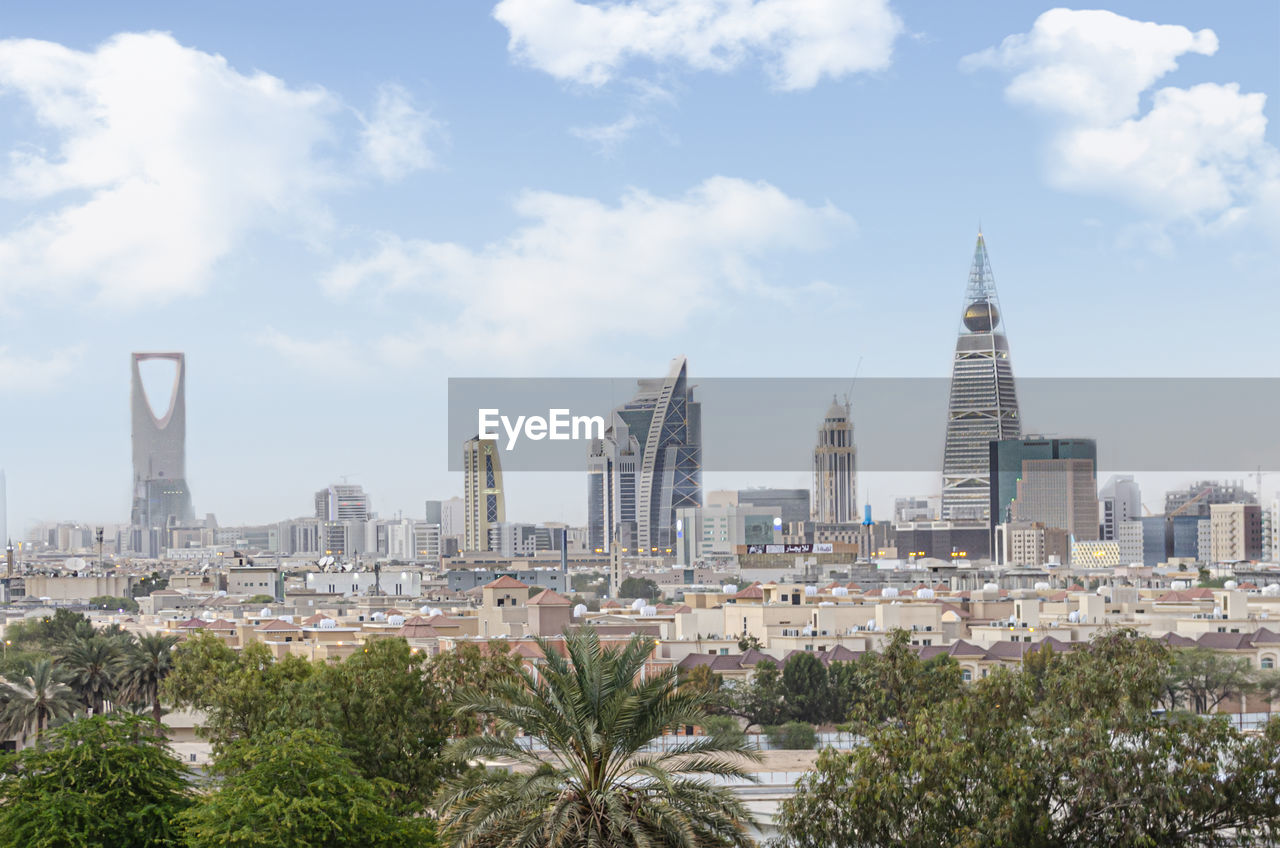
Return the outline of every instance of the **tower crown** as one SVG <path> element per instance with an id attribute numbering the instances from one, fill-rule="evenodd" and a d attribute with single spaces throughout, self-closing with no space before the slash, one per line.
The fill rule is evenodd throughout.
<path id="1" fill-rule="evenodd" d="M 962 316 L 963 326 L 971 333 L 990 333 L 999 326 L 1001 319 L 998 296 L 983 234 L 979 231 L 966 289 L 965 306 Z"/>

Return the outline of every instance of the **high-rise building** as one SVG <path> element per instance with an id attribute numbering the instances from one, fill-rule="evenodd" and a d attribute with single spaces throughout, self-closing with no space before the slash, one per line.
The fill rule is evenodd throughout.
<path id="1" fill-rule="evenodd" d="M 681 508 L 702 506 L 701 473 L 701 409 L 688 382 L 686 358 L 677 356 L 664 379 L 641 379 L 634 399 L 612 411 L 603 439 L 593 439 L 587 456 L 589 549 L 600 553 L 611 551 L 613 540 L 624 536 L 632 541 L 630 553 L 666 556 L 674 553 L 677 539 L 676 512 Z"/>
<path id="2" fill-rule="evenodd" d="M 360 485 L 342 484 L 333 484 L 315 493 L 315 517 L 323 521 L 333 522 L 338 521 L 352 521 L 363 522 L 368 520 L 371 515 L 370 504 L 368 496 Z"/>
<path id="3" fill-rule="evenodd" d="M 465 517 L 466 513 L 465 502 L 463 498 L 455 496 L 441 502 L 441 531 L 442 537 L 454 537 L 463 538 L 465 534 Z"/>
<path id="4" fill-rule="evenodd" d="M 4 469 L 0 469 L 0 546 L 6 545 L 10 538 L 8 534 L 7 523 L 6 477 Z"/>
<path id="5" fill-rule="evenodd" d="M 1266 562 L 1280 562 L 1280 499 L 1273 499 L 1264 519 L 1264 546 L 1263 557 Z"/>
<path id="6" fill-rule="evenodd" d="M 1011 505 L 1011 520 L 1042 522 L 1046 527 L 1064 530 L 1074 540 L 1095 540 L 1098 532 L 1098 506 L 1096 478 L 1092 459 L 1032 459 L 1023 461 L 1023 475 L 1017 482 L 1016 493 Z"/>
<path id="7" fill-rule="evenodd" d="M 1030 437 L 992 441 L 989 446 L 989 473 L 990 487 L 989 510 L 994 552 L 999 552 L 1001 547 L 994 545 L 995 528 L 1010 521 L 1040 523 L 1051 529 L 1063 530 L 1076 539 L 1096 539 L 1099 531 L 1096 480 L 1096 441 L 1089 439 Z M 1094 514 L 1086 522 L 1083 511 L 1091 506 Z M 1015 500 L 1020 500 L 1019 508 L 1015 510 Z M 1067 464 L 1077 460 L 1086 464 Z"/>
<path id="8" fill-rule="evenodd" d="M 854 429 L 847 400 L 842 405 L 834 397 L 819 429 L 813 460 L 813 484 L 812 517 L 814 521 L 825 523 L 851 523 L 856 520 L 857 504 L 856 495 L 856 448 L 854 442 Z"/>
<path id="9" fill-rule="evenodd" d="M 943 467 L 942 494 L 942 520 L 985 521 L 991 518 L 989 452 L 989 442 L 1018 438 L 1021 433 L 1021 424 L 1007 340 L 1001 328 L 1002 316 L 983 234 L 979 232 L 967 286 L 961 326 L 956 345 L 951 376 Z"/>
<path id="10" fill-rule="evenodd" d="M 138 352 L 131 355 L 131 429 L 133 472 L 133 498 L 131 514 L 132 536 L 131 549 L 148 556 L 157 556 L 166 545 L 166 529 L 172 524 L 187 524 L 195 520 L 185 471 L 185 355 L 181 353 Z M 175 375 L 168 403 L 163 414 L 158 416 L 147 395 L 141 376 L 140 363 L 153 360 L 175 362 Z"/>
<path id="11" fill-rule="evenodd" d="M 493 440 L 481 440 L 478 435 L 465 442 L 463 447 L 464 491 L 464 551 L 489 551 L 489 526 L 506 521 L 504 495 L 498 443 Z"/>
<path id="12" fill-rule="evenodd" d="M 1262 550 L 1262 531 L 1261 508 L 1256 504 L 1233 503 L 1229 504 L 1212 504 L 1210 512 L 1211 558 L 1214 563 L 1226 563 L 1260 559 Z"/>
<path id="13" fill-rule="evenodd" d="M 1120 524 L 1140 517 L 1142 513 L 1140 487 L 1131 475 L 1112 475 L 1099 493 L 1100 514 L 1100 538 L 1106 540 L 1118 539 Z"/>

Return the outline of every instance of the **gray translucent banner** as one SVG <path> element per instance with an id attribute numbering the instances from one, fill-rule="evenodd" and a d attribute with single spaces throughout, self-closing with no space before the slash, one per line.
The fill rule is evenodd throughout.
<path id="1" fill-rule="evenodd" d="M 1096 439 L 1099 469 L 1124 472 L 1280 470 L 1280 379 L 1236 378 L 1041 378 L 1016 381 L 1023 435 Z M 607 426 L 613 409 L 633 399 L 636 379 L 463 379 L 449 379 L 448 469 L 462 471 L 463 442 L 480 433 L 480 411 L 489 409 L 504 471 L 584 471 L 589 444 L 584 438 L 597 433 L 596 416 Z M 708 378 L 691 382 L 701 410 L 702 466 L 706 472 L 810 472 L 818 429 L 834 398 L 851 391 L 849 378 Z M 944 378 L 862 378 L 854 384 L 851 399 L 859 472 L 938 472 L 941 468 L 950 382 Z M 546 428 L 526 426 L 531 418 L 546 419 Z M 497 416 L 517 431 L 514 441 Z"/>

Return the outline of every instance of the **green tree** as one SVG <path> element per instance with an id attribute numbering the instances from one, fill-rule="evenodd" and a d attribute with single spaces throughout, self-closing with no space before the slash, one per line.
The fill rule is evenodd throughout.
<path id="1" fill-rule="evenodd" d="M 761 651 L 763 650 L 762 642 L 756 635 L 744 635 L 739 638 L 737 645 L 740 651 L 744 653 L 750 650 Z"/>
<path id="2" fill-rule="evenodd" d="M 169 583 L 169 579 L 160 575 L 159 572 L 152 572 L 152 574 L 143 578 L 133 585 L 131 589 L 131 595 L 135 598 L 149 596 L 152 592 L 167 588 Z"/>
<path id="3" fill-rule="evenodd" d="M 276 602 L 276 598 L 272 595 L 266 594 L 257 594 L 248 598 L 244 603 L 257 605 L 258 604 L 272 604 Z"/>
<path id="4" fill-rule="evenodd" d="M 260 738 L 272 732 L 311 729 L 327 733 L 332 741 L 344 749 L 366 778 L 386 778 L 398 787 L 388 797 L 406 809 L 421 810 L 435 793 L 440 779 L 457 771 L 459 764 L 442 760 L 441 753 L 449 737 L 477 732 L 483 717 L 475 714 L 454 714 L 453 703 L 458 692 L 469 687 L 487 687 L 516 674 L 521 663 L 518 655 L 466 645 L 432 658 L 412 650 L 402 638 L 378 639 L 340 663 L 312 663 L 293 655 L 275 661 L 265 646 L 252 642 L 237 654 L 215 637 L 201 635 L 187 640 L 174 651 L 175 665 L 163 688 L 175 705 L 195 707 L 207 715 L 201 732 L 220 753 L 239 740 Z"/>
<path id="5" fill-rule="evenodd" d="M 385 780 L 367 780 L 342 748 L 333 744 L 327 735 L 314 730 L 274 731 L 258 739 L 237 741 L 214 763 L 213 772 L 222 782 L 181 817 L 187 829 L 187 848 L 369 848 L 430 845 L 434 842 L 430 821 L 394 815 L 389 801 L 395 787 Z"/>
<path id="6" fill-rule="evenodd" d="M 940 655 L 928 661 L 922 661 L 911 645 L 909 632 L 897 628 L 890 635 L 887 643 L 879 652 L 867 652 L 857 661 L 852 682 L 847 684 L 850 697 L 848 718 L 856 727 L 865 728 L 888 722 L 909 722 L 922 708 L 958 697 L 962 689 L 961 671 L 954 659 L 947 655 Z"/>
<path id="7" fill-rule="evenodd" d="M 827 669 L 817 657 L 807 652 L 801 652 L 792 656 L 783 667 L 782 676 L 784 699 L 789 717 L 808 724 L 820 724 L 829 720 L 834 707 L 830 696 Z"/>
<path id="8" fill-rule="evenodd" d="M 440 757 L 452 728 L 452 703 L 427 673 L 427 656 L 412 652 L 404 639 L 379 639 L 343 662 L 326 666 L 312 681 L 321 708 L 317 710 L 315 726 L 333 733 L 334 741 L 347 751 L 356 766 L 366 778 L 385 778 L 397 786 L 390 796 L 402 810 L 419 811 L 425 808 L 444 774 L 452 773 L 453 765 Z"/>
<path id="9" fill-rule="evenodd" d="M 527 669 L 485 691 L 471 691 L 458 706 L 461 711 L 479 711 L 492 717 L 494 733 L 457 740 L 451 751 L 461 760 L 505 758 L 528 770 L 473 770 L 447 782 L 436 802 L 446 843 L 457 848 L 539 845 L 550 846 L 750 846 L 751 816 L 731 791 L 707 781 L 710 776 L 742 776 L 741 758 L 751 756 L 745 744 L 720 736 L 697 736 L 666 751 L 650 754 L 644 749 L 671 726 L 700 725 L 707 719 L 708 695 L 679 689 L 674 669 L 640 676 L 652 652 L 652 642 L 639 636 L 617 649 L 603 647 L 595 630 L 586 627 L 565 635 L 566 657 L 548 640 L 538 640 L 545 657 L 535 674 Z M 546 748 L 548 760 L 522 746 L 513 735 L 523 731 Z"/>
<path id="10" fill-rule="evenodd" d="M 95 596 L 89 600 L 90 606 L 96 609 L 105 610 L 124 610 L 125 612 L 134 613 L 138 612 L 139 608 L 137 601 L 131 598 L 112 596 Z"/>
<path id="11" fill-rule="evenodd" d="M 1211 713 L 1223 700 L 1240 695 L 1251 688 L 1253 677 L 1248 660 L 1223 654 L 1206 648 L 1193 647 L 1175 649 L 1165 689 L 1169 696 L 1170 706 L 1176 706 L 1180 701 L 1197 713 Z"/>
<path id="12" fill-rule="evenodd" d="M 127 647 L 122 663 L 120 678 L 121 691 L 128 700 L 148 706 L 156 723 L 160 723 L 163 715 L 161 694 L 164 682 L 173 669 L 173 653 L 179 641 L 179 637 L 174 635 L 147 634 L 141 636 Z"/>
<path id="13" fill-rule="evenodd" d="M 1065 654 L 1044 653 L 1035 660 L 1034 674 L 1000 669 L 955 697 L 921 707 L 916 721 L 878 724 L 869 730 L 866 744 L 851 752 L 823 751 L 813 772 L 800 783 L 795 797 L 784 803 L 778 819 L 783 845 L 790 848 L 951 845 L 1038 846 L 1185 846 L 1251 844 L 1273 837 L 1280 818 L 1280 747 L 1280 721 L 1255 738 L 1237 732 L 1223 719 L 1207 720 L 1186 714 L 1164 719 L 1153 714 L 1170 661 L 1167 645 L 1126 631 L 1102 633 L 1087 646 Z"/>
<path id="14" fill-rule="evenodd" d="M 3 706 L 0 710 L 0 722 L 8 736 L 25 735 L 34 729 L 36 740 L 54 722 L 70 718 L 76 711 L 79 701 L 75 691 L 68 685 L 66 675 L 48 659 L 29 664 L 22 674 L 2 681 L 0 696 Z"/>
<path id="15" fill-rule="evenodd" d="M 736 702 L 735 711 L 747 720 L 749 729 L 752 725 L 767 726 L 781 723 L 789 713 L 784 700 L 785 691 L 781 675 L 775 663 L 768 660 L 762 660 L 756 666 L 749 683 L 735 689 Z"/>
<path id="16" fill-rule="evenodd" d="M 629 577 L 623 580 L 619 588 L 619 596 L 623 598 L 636 599 L 656 600 L 662 597 L 661 588 L 652 580 L 647 578 Z"/>
<path id="17" fill-rule="evenodd" d="M 0 783 L 0 848 L 62 848 L 66 846 L 112 846 L 116 848 L 166 848 L 181 845 L 177 816 L 191 804 L 185 767 L 167 751 L 164 738 L 147 722 L 135 716 L 120 714 L 72 722 L 47 734 L 42 744 L 25 750 L 15 757 L 10 776 Z"/>
<path id="18" fill-rule="evenodd" d="M 123 668 L 124 645 L 121 639 L 99 634 L 94 634 L 88 637 L 75 636 L 66 642 L 59 653 L 58 664 L 68 675 L 70 684 L 93 715 L 103 714 L 105 702 L 112 699 L 117 689 L 117 680 Z"/>

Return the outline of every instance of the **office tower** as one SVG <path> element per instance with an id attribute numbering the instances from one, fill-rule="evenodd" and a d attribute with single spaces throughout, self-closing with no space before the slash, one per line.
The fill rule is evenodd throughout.
<path id="1" fill-rule="evenodd" d="M 785 489 L 760 487 L 737 490 L 737 501 L 740 506 L 748 506 L 770 511 L 771 515 L 782 520 L 783 525 L 809 521 L 811 512 L 810 491 L 806 489 Z"/>
<path id="2" fill-rule="evenodd" d="M 465 513 L 464 520 L 464 551 L 489 551 L 489 526 L 506 521 L 502 477 L 497 441 L 482 440 L 477 436 L 466 441 L 463 448 L 464 490 Z"/>
<path id="3" fill-rule="evenodd" d="M 1229 504 L 1212 504 L 1210 510 L 1211 558 L 1214 563 L 1225 563 L 1260 559 L 1262 550 L 1262 531 L 1261 508 L 1256 504 L 1233 503 Z"/>
<path id="4" fill-rule="evenodd" d="M 185 356 L 181 353 L 132 353 L 131 358 L 131 392 L 133 480 L 133 500 L 131 516 L 133 550 L 154 557 L 164 545 L 165 531 L 171 524 L 185 524 L 195 520 L 185 473 Z M 177 366 L 168 404 L 163 415 L 157 417 L 141 379 L 140 363 L 152 360 L 172 361 Z"/>
<path id="5" fill-rule="evenodd" d="M 990 517 L 989 442 L 1017 438 L 1022 432 L 1007 339 L 1001 329 L 1002 315 L 983 235 L 979 232 L 967 286 L 961 327 L 956 344 L 951 377 L 943 468 L 941 517 L 945 520 L 984 521 Z"/>
<path id="6" fill-rule="evenodd" d="M 1119 539 L 1119 525 L 1142 516 L 1140 488 L 1133 477 L 1126 475 L 1122 476 L 1112 475 L 1100 492 L 1099 499 L 1101 512 L 1100 521 L 1100 538 L 1107 540 Z"/>
<path id="7" fill-rule="evenodd" d="M 369 499 L 361 485 L 332 484 L 317 492 L 314 499 L 315 507 L 315 517 L 326 522 L 345 521 L 366 522 L 371 514 Z"/>
<path id="8" fill-rule="evenodd" d="M 455 537 L 462 538 L 465 534 L 465 502 L 463 498 L 456 496 L 441 502 L 441 531 L 442 537 Z"/>
<path id="9" fill-rule="evenodd" d="M 1010 520 L 1017 522 L 1040 522 L 1047 528 L 1064 530 L 1074 540 L 1095 540 L 1098 532 L 1098 506 L 1096 476 L 1092 459 L 1024 459 L 1022 477 L 1016 482 L 1016 494 L 1010 506 Z"/>
<path id="10" fill-rule="evenodd" d="M 813 486 L 812 519 L 821 523 L 853 523 L 856 518 L 856 450 L 854 442 L 854 430 L 850 414 L 850 406 L 847 400 L 842 405 L 834 397 L 819 429 L 813 460 Z"/>
<path id="11" fill-rule="evenodd" d="M 6 488 L 6 479 L 4 469 L 0 469 L 0 545 L 8 544 L 9 537 L 7 529 L 7 511 Z"/>
<path id="12" fill-rule="evenodd" d="M 1080 513 L 1072 511 L 1073 525 L 1068 525 L 1039 511 L 1032 511 L 1030 504 L 1024 504 L 1022 514 L 1017 516 L 1011 507 L 1018 494 L 1019 481 L 1027 474 L 1027 463 L 1033 461 L 1088 460 L 1091 476 L 1096 474 L 1097 443 L 1091 439 L 1030 437 L 1014 438 L 991 442 L 988 447 L 989 511 L 992 539 L 998 525 L 1012 521 L 1028 521 L 1044 523 L 1046 527 L 1067 530 L 1080 539 L 1096 539 L 1098 530 L 1096 481 L 1091 496 L 1095 511 L 1091 529 L 1086 530 Z M 1037 492 L 1036 498 L 1050 498 L 1054 484 L 1064 488 L 1056 494 L 1064 494 L 1066 488 L 1079 485 L 1079 481 L 1064 478 L 1057 480 L 1044 475 L 1049 466 L 1041 466 L 1037 483 L 1050 489 Z M 1079 504 L 1073 503 L 1073 510 L 1081 508 Z"/>
<path id="13" fill-rule="evenodd" d="M 615 539 L 627 537 L 629 552 L 664 556 L 674 553 L 677 539 L 676 511 L 686 507 L 701 506 L 701 409 L 688 382 L 686 358 L 677 356 L 664 379 L 640 379 L 635 398 L 612 411 L 603 439 L 593 439 L 588 452 L 588 540 L 591 551 L 610 552 Z"/>
<path id="14" fill-rule="evenodd" d="M 443 525 L 443 505 L 441 501 L 437 500 L 427 500 L 425 503 L 425 520 L 427 524 Z"/>
<path id="15" fill-rule="evenodd" d="M 1245 488 L 1242 482 L 1208 481 L 1198 481 L 1186 489 L 1166 493 L 1165 504 L 1165 514 L 1170 516 L 1177 515 L 1192 515 L 1207 519 L 1211 514 L 1211 506 L 1215 504 L 1258 504 L 1257 496 Z"/>

